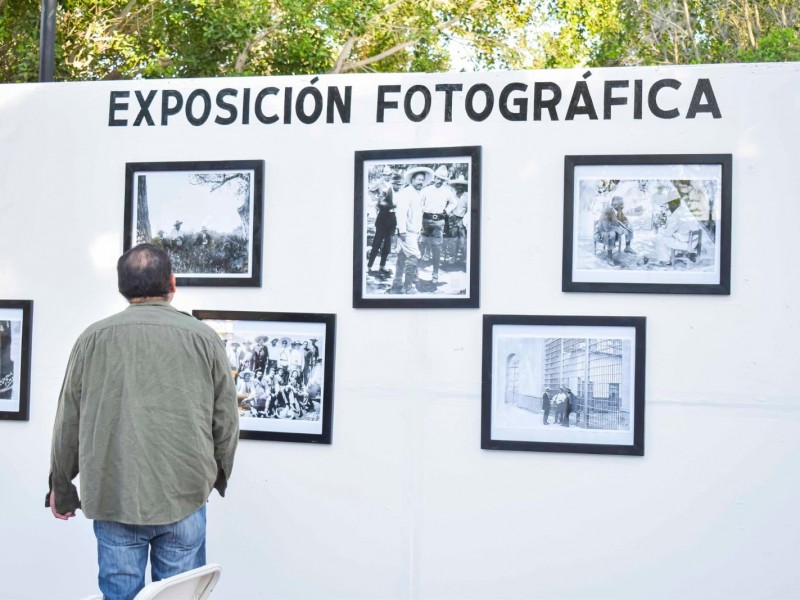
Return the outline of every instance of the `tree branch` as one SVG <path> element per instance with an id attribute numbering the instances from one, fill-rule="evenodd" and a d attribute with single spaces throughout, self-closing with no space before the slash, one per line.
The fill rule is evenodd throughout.
<path id="1" fill-rule="evenodd" d="M 349 56 L 355 44 L 360 38 L 355 36 L 351 36 L 346 41 L 341 51 L 338 56 L 334 66 L 331 72 L 335 74 L 341 73 L 345 62 Z"/>
<path id="2" fill-rule="evenodd" d="M 90 23 L 90 29 L 84 33 L 84 37 L 88 40 L 91 38 L 97 40 L 97 53 L 102 54 L 108 44 L 108 42 L 113 35 L 122 31 L 127 24 L 136 7 L 139 0 L 129 0 L 125 7 L 120 11 L 107 19 L 102 27 L 101 33 L 91 34 L 91 25 L 95 23 L 102 23 L 106 13 L 111 13 L 111 7 L 103 8 L 97 6 L 94 18 Z M 64 60 L 68 64 L 74 64 L 79 58 L 84 49 L 79 46 Z M 138 8 L 136 14 L 149 8 L 152 9 L 154 4 L 164 0 L 153 0 L 155 1 Z M 120 78 L 112 72 L 107 76 L 112 79 Z"/>
<path id="3" fill-rule="evenodd" d="M 236 179 L 241 179 L 246 181 L 248 179 L 241 173 L 234 173 L 230 175 L 211 175 L 199 174 L 195 175 L 195 184 L 201 185 L 206 184 L 211 184 L 211 192 L 215 191 L 227 183 Z"/>
<path id="4" fill-rule="evenodd" d="M 661 21 L 670 26 L 684 35 L 687 34 L 686 30 L 677 23 L 673 21 L 668 18 L 651 11 L 643 7 L 642 8 L 643 12 L 650 15 L 652 17 Z"/>
<path id="5" fill-rule="evenodd" d="M 418 43 L 424 34 L 420 32 L 415 37 L 400 43 L 376 55 L 357 61 L 343 64 L 339 66 L 340 70 L 331 72 L 343 73 L 361 68 L 380 61 Z M 439 26 L 431 28 L 431 33 L 437 32 L 440 33 L 450 28 L 461 20 L 461 17 L 453 17 L 446 22 Z M 478 0 L 471 5 L 470 10 L 481 6 L 481 0 Z M 394 5 L 399 4 L 400 0 Z"/>
<path id="6" fill-rule="evenodd" d="M 346 40 L 339 54 L 331 71 L 334 74 L 341 73 L 347 70 L 344 65 L 352 50 L 356 43 L 365 36 L 349 36 Z M 397 0 L 385 6 L 377 13 L 370 18 L 364 26 L 364 31 L 368 30 L 378 16 L 382 15 L 386 15 L 390 13 L 396 8 L 409 0 Z"/>
<path id="7" fill-rule="evenodd" d="M 393 10 L 398 6 L 407 1 L 408 0 L 395 0 L 397 1 L 391 3 L 382 8 L 381 11 L 382 13 L 387 14 L 391 12 Z"/>
<path id="8" fill-rule="evenodd" d="M 683 0 L 684 17 L 685 19 L 689 37 L 693 48 L 696 61 L 699 63 L 701 62 L 700 55 L 695 38 L 694 32 L 692 28 L 691 19 L 689 8 L 687 0 Z"/>
<path id="9" fill-rule="evenodd" d="M 758 38 L 760 39 L 762 30 L 763 30 L 761 22 L 760 13 L 758 3 L 754 3 L 755 20 L 756 26 L 756 33 Z"/>
<path id="10" fill-rule="evenodd" d="M 757 44 L 755 38 L 752 25 L 750 12 L 750 8 L 748 0 L 743 0 L 744 12 L 744 16 L 746 27 L 747 34 L 752 48 L 757 48 Z"/>
<path id="11" fill-rule="evenodd" d="M 110 34 L 119 30 L 124 22 L 128 17 L 136 5 L 138 0 L 129 0 L 127 5 L 109 21 L 109 25 L 104 30 L 104 34 Z"/>
<path id="12" fill-rule="evenodd" d="M 243 50 L 238 54 L 234 66 L 235 73 L 242 73 L 247 62 L 249 54 L 253 47 L 265 39 L 269 35 L 279 28 L 280 23 L 276 22 L 271 26 L 256 33 L 253 37 L 247 44 Z"/>
<path id="13" fill-rule="evenodd" d="M 348 63 L 341 67 L 340 73 L 342 73 L 358 69 L 373 63 L 378 62 L 407 48 L 415 44 L 420 40 L 416 39 L 412 39 L 398 44 L 376 55 L 357 61 Z"/>
<path id="14" fill-rule="evenodd" d="M 103 36 L 109 36 L 124 30 L 132 18 L 148 10 L 150 11 L 150 18 L 152 19 L 157 4 L 162 3 L 164 0 L 150 0 L 142 6 L 137 7 L 139 0 L 129 0 L 126 6 L 112 17 L 108 19 L 107 24 L 103 30 Z M 99 14 L 97 20 L 100 19 Z"/>

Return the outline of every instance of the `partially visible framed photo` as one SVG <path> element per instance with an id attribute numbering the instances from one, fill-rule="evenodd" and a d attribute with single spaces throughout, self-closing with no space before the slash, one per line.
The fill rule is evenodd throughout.
<path id="1" fill-rule="evenodd" d="M 641 317 L 540 316 L 484 315 L 483 331 L 482 448 L 487 449 L 629 455 L 643 456 L 644 452 L 644 404 L 646 319 Z"/>
<path id="2" fill-rule="evenodd" d="M 264 178 L 264 162 L 256 160 L 232 161 L 126 163 L 126 183 L 124 247 L 126 251 L 137 244 L 147 242 L 163 248 L 170 256 L 178 285 L 197 286 L 238 286 L 259 287 L 261 283 L 261 269 Z"/>
<path id="3" fill-rule="evenodd" d="M 481 147 L 463 147 L 362 151 L 355 152 L 355 178 L 353 306 L 359 308 L 479 308 L 480 172 Z"/>
<path id="4" fill-rule="evenodd" d="M 331 444 L 332 434 L 334 386 L 335 314 L 282 313 L 196 310 L 192 314 L 213 328 L 223 341 L 237 388 L 240 422 L 240 437 L 245 439 L 269 440 Z"/>
<path id="5" fill-rule="evenodd" d="M 562 290 L 569 292 L 622 292 L 730 295 L 732 155 L 728 154 L 695 154 L 691 155 L 593 156 L 565 156 L 563 269 Z"/>
<path id="6" fill-rule="evenodd" d="M 33 304 L 32 300 L 0 300 L 0 420 L 29 420 L 31 340 Z"/>

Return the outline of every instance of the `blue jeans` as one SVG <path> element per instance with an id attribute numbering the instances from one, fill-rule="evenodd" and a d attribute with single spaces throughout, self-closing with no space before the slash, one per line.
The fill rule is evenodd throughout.
<path id="1" fill-rule="evenodd" d="M 174 523 L 163 525 L 129 525 L 116 522 L 95 520 L 93 525 L 98 544 L 99 586 L 105 600 L 130 600 L 145 586 L 145 573 L 149 548 L 150 552 L 152 581 L 157 581 L 202 566 L 206 564 L 205 540 L 206 536 L 206 508 L 204 504 L 198 511 Z"/>

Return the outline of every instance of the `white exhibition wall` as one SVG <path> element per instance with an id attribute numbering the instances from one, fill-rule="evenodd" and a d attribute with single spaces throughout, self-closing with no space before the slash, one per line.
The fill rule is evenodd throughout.
<path id="1" fill-rule="evenodd" d="M 798 595 L 797 543 L 800 527 L 795 502 L 800 494 L 800 405 L 797 350 L 800 327 L 798 270 L 800 63 L 777 65 L 739 65 L 525 72 L 301 77 L 18 85 L 0 87 L 0 298 L 34 300 L 30 421 L 0 423 L 0 553 L 0 599 L 84 597 L 97 589 L 92 524 L 82 517 L 58 523 L 44 507 L 50 436 L 63 371 L 74 339 L 88 324 L 125 306 L 116 289 L 115 261 L 122 249 L 125 163 L 132 162 L 245 159 L 266 161 L 262 288 L 180 288 L 174 302 L 178 308 L 337 313 L 334 437 L 331 446 L 243 440 L 226 499 L 213 495 L 209 507 L 209 558 L 225 568 L 215 598 L 783 598 Z M 564 155 L 731 153 L 734 161 L 731 296 L 571 293 L 560 291 Z M 645 457 L 480 450 L 481 328 L 482 314 L 631 315 L 647 317 Z M 481 145 L 483 151 L 480 309 L 352 309 L 353 174 L 355 150 Z M 163 90 L 208 90 L 212 99 L 224 88 L 258 91 L 271 86 L 279 89 L 265 100 L 264 116 L 278 113 L 276 122 L 214 123 L 219 108 L 201 125 L 191 125 L 182 112 L 161 126 Z M 282 122 L 285 87 L 297 94 L 305 87 L 353 86 L 350 123 L 335 122 Z M 483 122 L 470 119 L 464 110 L 467 91 L 479 83 L 494 90 L 495 108 Z M 533 119 L 534 82 L 555 82 L 564 93 L 554 121 L 548 111 Z M 430 115 L 415 123 L 403 114 L 404 93 L 413 85 L 427 86 L 433 96 Z M 528 85 L 511 96 L 530 100 L 522 121 L 507 119 L 498 108 L 501 90 L 512 81 Z M 706 78 L 719 107 L 719 118 L 707 111 L 686 119 L 697 82 Z M 581 113 L 565 119 L 576 82 L 587 82 L 599 119 Z M 132 125 L 138 113 L 137 92 L 157 91 L 151 105 L 154 125 Z M 629 81 L 612 95 L 630 99 L 604 118 L 604 81 Z M 378 88 L 384 85 L 402 86 L 385 97 L 398 103 L 377 123 Z M 445 93 L 435 91 L 436 84 L 463 84 L 452 96 L 452 120 L 445 119 Z M 658 93 L 656 111 L 646 101 L 655 81 L 676 80 Z M 637 79 L 644 92 L 641 118 L 634 118 Z M 410 108 L 418 115 L 424 93 L 416 92 Z M 678 118 L 662 118 L 653 113 L 676 108 Z"/>

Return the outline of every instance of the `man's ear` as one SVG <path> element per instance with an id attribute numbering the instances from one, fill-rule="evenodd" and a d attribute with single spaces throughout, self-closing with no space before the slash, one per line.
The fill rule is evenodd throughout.
<path id="1" fill-rule="evenodd" d="M 170 275 L 170 293 L 173 294 L 176 292 L 176 278 L 173 272 Z"/>

